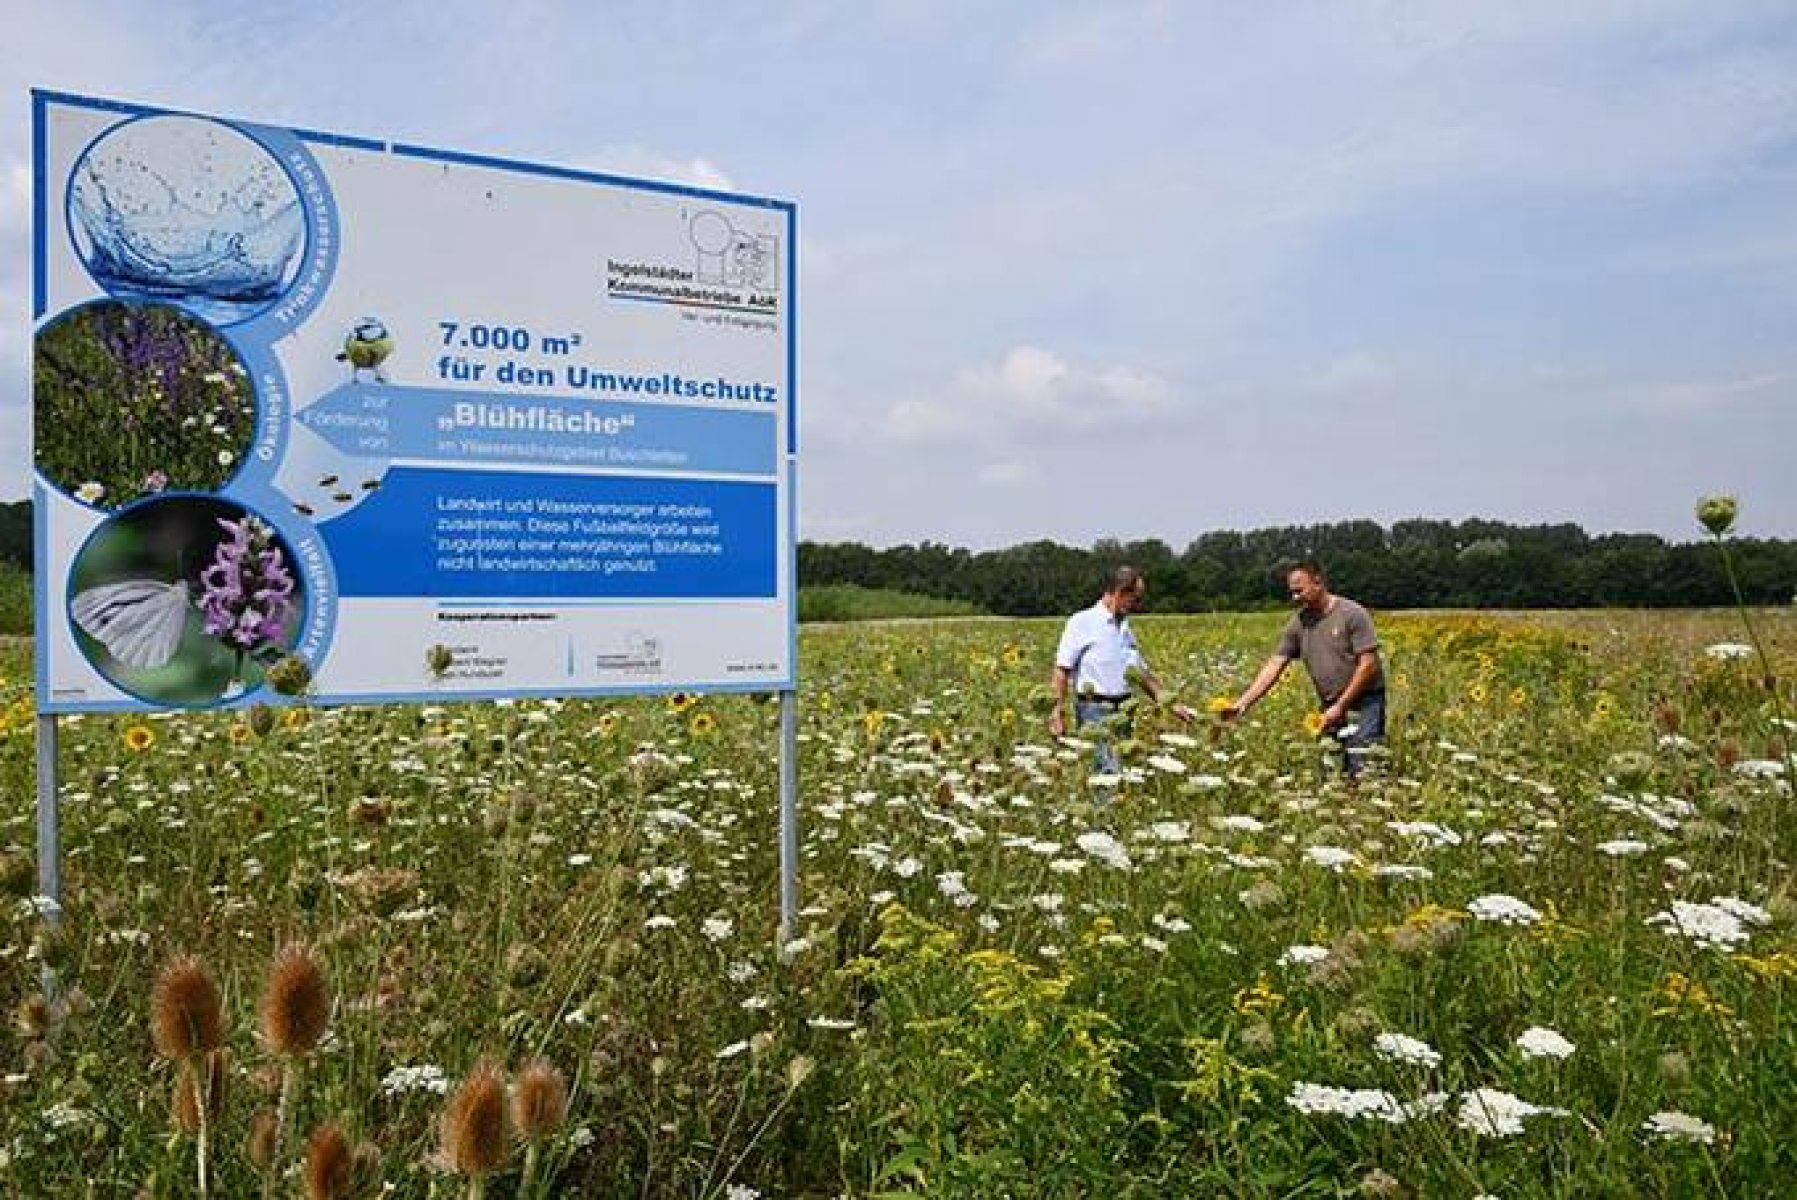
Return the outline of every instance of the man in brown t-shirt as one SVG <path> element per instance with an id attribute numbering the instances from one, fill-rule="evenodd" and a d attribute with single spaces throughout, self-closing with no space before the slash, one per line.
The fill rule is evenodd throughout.
<path id="1" fill-rule="evenodd" d="M 1385 690 L 1376 634 L 1369 613 L 1355 601 L 1329 593 L 1323 569 L 1313 561 L 1304 561 L 1287 571 L 1287 585 L 1297 611 L 1284 629 L 1278 647 L 1240 697 L 1221 711 L 1225 721 L 1242 715 L 1276 684 L 1291 661 L 1301 659 L 1312 679 L 1323 707 L 1321 732 L 1333 735 L 1343 744 L 1348 772 L 1356 773 L 1364 747 L 1384 740 Z"/>

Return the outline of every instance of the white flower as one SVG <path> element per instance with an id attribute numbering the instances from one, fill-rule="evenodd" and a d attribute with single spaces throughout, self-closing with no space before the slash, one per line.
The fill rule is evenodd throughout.
<path id="1" fill-rule="evenodd" d="M 914 857 L 908 856 L 893 865 L 893 872 L 903 879 L 911 878 L 920 872 L 923 868 L 922 862 Z"/>
<path id="2" fill-rule="evenodd" d="M 954 900 L 966 894 L 968 890 L 965 884 L 964 873 L 959 871 L 951 871 L 937 875 L 936 882 L 940 893 L 946 898 Z"/>
<path id="3" fill-rule="evenodd" d="M 1448 1101 L 1447 1093 L 1430 1093 L 1408 1103 L 1399 1101 L 1392 1093 L 1377 1089 L 1350 1089 L 1296 1081 L 1286 1099 L 1286 1103 L 1301 1112 L 1313 1115 L 1334 1115 L 1357 1119 L 1374 1119 L 1390 1124 L 1402 1124 L 1440 1111 Z"/>
<path id="4" fill-rule="evenodd" d="M 1711 897 L 1711 904 L 1728 912 L 1747 924 L 1764 926 L 1771 922 L 1771 914 L 1761 907 L 1735 897 Z"/>
<path id="5" fill-rule="evenodd" d="M 726 1193 L 726 1200 L 760 1200 L 762 1193 L 758 1190 L 750 1186 L 742 1184 L 731 1184 Z"/>
<path id="6" fill-rule="evenodd" d="M 1525 1058 L 1548 1058 L 1563 1059 L 1573 1055 L 1576 1045 L 1554 1030 L 1545 1027 L 1533 1026 L 1526 1030 L 1517 1038 L 1516 1045 Z"/>
<path id="7" fill-rule="evenodd" d="M 235 456 L 233 452 L 226 449 L 217 452 L 217 462 L 220 467 L 229 467 L 235 460 Z"/>
<path id="8" fill-rule="evenodd" d="M 1186 773 L 1188 769 L 1184 762 L 1170 755 L 1152 755 L 1147 760 L 1148 764 L 1165 773 L 1176 775 L 1181 775 Z"/>
<path id="9" fill-rule="evenodd" d="M 1534 925 L 1542 918 L 1540 912 L 1522 900 L 1505 894 L 1490 894 L 1476 898 L 1467 904 L 1466 909 L 1471 916 L 1482 922 L 1493 922 L 1508 925 Z"/>
<path id="10" fill-rule="evenodd" d="M 746 1040 L 740 1040 L 726 1046 L 716 1053 L 715 1058 L 722 1060 L 731 1059 L 747 1051 L 750 1047 L 750 1042 Z"/>
<path id="11" fill-rule="evenodd" d="M 1220 829 L 1239 832 L 1256 833 L 1263 831 L 1266 827 L 1265 823 L 1249 815 L 1233 814 L 1213 819 L 1213 825 Z"/>
<path id="12" fill-rule="evenodd" d="M 1455 1119 L 1461 1127 L 1483 1136 L 1504 1137 L 1523 1133 L 1525 1119 L 1542 1115 L 1566 1115 L 1565 1110 L 1534 1105 L 1499 1089 L 1480 1088 L 1462 1095 Z"/>
<path id="13" fill-rule="evenodd" d="M 1463 843 L 1463 837 L 1451 829 L 1432 822 L 1410 822 L 1392 821 L 1387 823 L 1388 828 L 1402 836 L 1428 841 L 1435 847 L 1457 846 Z"/>
<path id="14" fill-rule="evenodd" d="M 1339 874 L 1356 861 L 1352 852 L 1342 848 L 1331 846 L 1311 846 L 1304 851 L 1304 857 L 1313 863 L 1331 870 Z"/>
<path id="15" fill-rule="evenodd" d="M 1189 932 L 1192 927 L 1189 922 L 1178 916 L 1165 916 L 1157 913 L 1151 919 L 1152 924 L 1163 931 L 1172 934 Z"/>
<path id="16" fill-rule="evenodd" d="M 1646 919 L 1646 924 L 1663 927 L 1668 936 L 1680 934 L 1703 947 L 1730 951 L 1747 941 L 1751 935 L 1738 915 L 1726 908 L 1716 905 L 1674 900 L 1670 911 L 1662 911 Z"/>
<path id="17" fill-rule="evenodd" d="M 726 971 L 726 977 L 731 983 L 742 984 L 756 977 L 759 973 L 758 968 L 752 963 L 745 961 L 738 961 L 730 964 Z"/>
<path id="18" fill-rule="evenodd" d="M 1441 1055 L 1425 1042 L 1399 1033 L 1383 1033 L 1374 1038 L 1374 1049 L 1379 1056 L 1389 1061 L 1424 1067 L 1435 1067 L 1441 1063 Z"/>
<path id="19" fill-rule="evenodd" d="M 74 494 L 77 499 L 86 504 L 92 505 L 97 503 L 104 497 L 106 489 L 103 485 L 96 481 L 88 481 L 76 488 Z"/>
<path id="20" fill-rule="evenodd" d="M 1196 747 L 1198 743 L 1196 739 L 1188 735 L 1172 732 L 1163 732 L 1158 735 L 1159 740 L 1163 743 L 1174 747 L 1187 749 Z"/>
<path id="21" fill-rule="evenodd" d="M 1597 844 L 1595 849 L 1599 852 L 1611 857 L 1625 857 L 1637 855 L 1644 853 L 1650 848 L 1647 843 L 1626 839 L 1618 839 Z"/>
<path id="22" fill-rule="evenodd" d="M 822 1016 L 808 1018 L 807 1024 L 810 1028 L 822 1030 L 850 1030 L 856 1028 L 856 1023 L 853 1019 Z"/>
<path id="23" fill-rule="evenodd" d="M 1100 831 L 1088 831 L 1076 837 L 1076 845 L 1088 855 L 1117 869 L 1127 871 L 1132 869 L 1132 863 L 1124 847 L 1110 834 Z"/>
<path id="24" fill-rule="evenodd" d="M 1697 1142 L 1706 1145 L 1712 1144 L 1716 1136 L 1716 1128 L 1700 1118 L 1677 1111 L 1660 1111 L 1649 1117 L 1643 1124 L 1643 1131 L 1662 1140 Z"/>
<path id="25" fill-rule="evenodd" d="M 428 1091 L 440 1095 L 447 1094 L 449 1082 L 443 1070 L 435 1065 L 425 1064 L 417 1066 L 403 1066 L 392 1069 L 382 1080 L 380 1086 L 384 1094 L 395 1095 L 414 1090 Z"/>
<path id="26" fill-rule="evenodd" d="M 732 920 L 726 917 L 709 917 L 701 924 L 701 931 L 708 940 L 714 943 L 722 942 L 732 936 L 734 932 L 734 924 Z"/>
<path id="27" fill-rule="evenodd" d="M 674 927 L 678 924 L 674 917 L 663 914 L 658 914 L 650 917 L 644 923 L 644 928 L 651 930 L 669 929 Z"/>
<path id="28" fill-rule="evenodd" d="M 1740 660 L 1752 657 L 1755 652 L 1751 645 L 1725 642 L 1711 645 L 1706 648 L 1704 652 L 1709 658 L 1721 661 Z"/>
<path id="29" fill-rule="evenodd" d="M 639 885 L 645 888 L 651 888 L 666 893 L 670 893 L 680 890 L 687 880 L 688 872 L 684 865 L 661 865 L 639 873 Z"/>
<path id="30" fill-rule="evenodd" d="M 576 867 L 582 867 L 590 864 L 592 860 L 592 855 L 584 853 L 576 853 L 568 856 L 566 861 L 569 866 Z"/>
<path id="31" fill-rule="evenodd" d="M 1747 759 L 1735 763 L 1733 769 L 1736 774 L 1747 778 L 1760 779 L 1774 779 L 1782 776 L 1786 768 L 1786 764 L 1780 761 L 1764 759 Z"/>
<path id="32" fill-rule="evenodd" d="M 1320 946 L 1300 944 L 1289 947 L 1278 956 L 1275 964 L 1280 966 L 1293 965 L 1308 965 L 1322 962 L 1329 957 L 1329 949 Z"/>

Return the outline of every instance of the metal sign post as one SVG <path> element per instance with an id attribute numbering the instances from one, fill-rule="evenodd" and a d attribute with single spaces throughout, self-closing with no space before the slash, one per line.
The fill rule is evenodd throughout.
<path id="1" fill-rule="evenodd" d="M 780 693 L 780 918 L 780 943 L 783 948 L 797 933 L 799 840 L 797 802 L 797 692 L 783 689 Z"/>
<path id="2" fill-rule="evenodd" d="M 53 929 L 61 924 L 61 897 L 57 757 L 57 727 L 55 714 L 39 714 L 36 719 L 38 912 L 43 923 Z M 41 982 L 46 1001 L 54 994 L 54 971 L 47 961 L 41 964 Z"/>

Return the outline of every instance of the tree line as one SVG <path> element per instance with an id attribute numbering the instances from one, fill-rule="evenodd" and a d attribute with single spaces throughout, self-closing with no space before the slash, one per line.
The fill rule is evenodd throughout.
<path id="1" fill-rule="evenodd" d="M 1588 534 L 1576 524 L 1518 526 L 1496 521 L 1411 519 L 1384 526 L 1369 520 L 1205 533 L 1177 553 L 1162 540 L 1101 540 L 1086 549 L 1042 540 L 979 553 L 931 541 L 879 549 L 852 542 L 800 542 L 797 568 L 802 587 L 846 585 L 890 589 L 967 603 L 994 614 L 1023 616 L 1064 614 L 1093 601 L 1107 572 L 1117 563 L 1132 562 L 1149 574 L 1151 612 L 1236 611 L 1282 605 L 1281 568 L 1310 556 L 1327 568 L 1333 589 L 1378 608 L 1700 607 L 1733 603 L 1719 548 L 1711 542 L 1670 543 L 1655 534 Z M 1784 604 L 1797 600 L 1797 541 L 1738 539 L 1728 543 L 1742 591 L 1749 604 Z M 0 503 L 0 561 L 30 569 L 33 544 L 30 501 Z"/>
<path id="2" fill-rule="evenodd" d="M 1127 561 L 1148 573 L 1151 612 L 1239 611 L 1283 605 L 1283 569 L 1295 561 L 1313 557 L 1327 569 L 1332 589 L 1377 608 L 1474 608 L 1697 607 L 1732 604 L 1734 598 L 1719 547 L 1710 542 L 1671 543 L 1654 534 L 1588 534 L 1576 524 L 1518 526 L 1496 521 L 1411 519 L 1387 526 L 1368 520 L 1203 534 L 1178 553 L 1162 540 L 1101 540 L 1084 549 L 1042 540 L 980 553 L 933 542 L 876 549 L 857 543 L 800 543 L 797 566 L 801 585 L 843 584 L 895 589 L 969 602 L 997 615 L 1060 615 L 1092 602 L 1111 566 Z M 1749 604 L 1786 604 L 1797 600 L 1797 541 L 1737 539 L 1728 544 L 1742 592 Z"/>

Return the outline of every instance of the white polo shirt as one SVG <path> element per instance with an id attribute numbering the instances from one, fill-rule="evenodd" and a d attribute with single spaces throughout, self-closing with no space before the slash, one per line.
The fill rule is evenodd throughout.
<path id="1" fill-rule="evenodd" d="M 1109 697 L 1123 697 L 1130 691 L 1126 672 L 1132 667 L 1146 671 L 1146 664 L 1126 618 L 1117 621 L 1101 601 L 1090 608 L 1074 614 L 1066 623 L 1056 651 L 1055 665 L 1070 672 L 1075 696 L 1092 692 Z"/>

